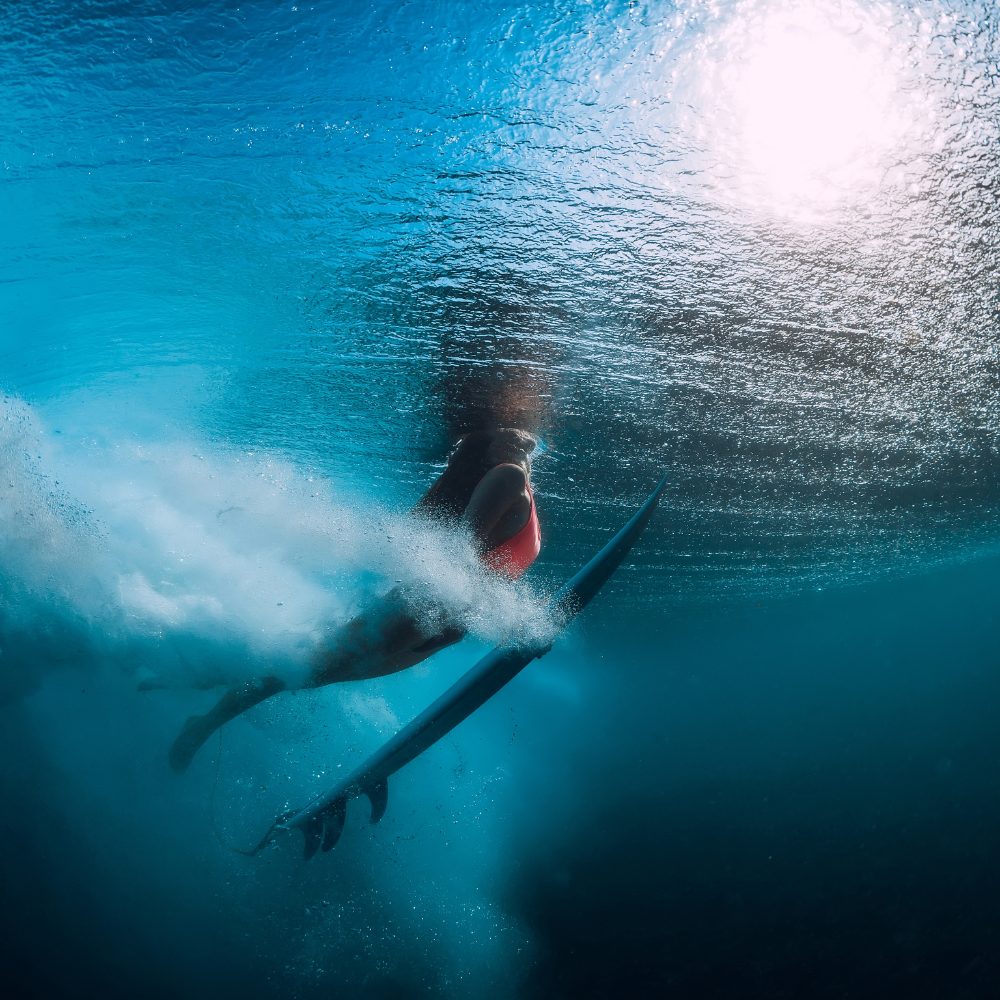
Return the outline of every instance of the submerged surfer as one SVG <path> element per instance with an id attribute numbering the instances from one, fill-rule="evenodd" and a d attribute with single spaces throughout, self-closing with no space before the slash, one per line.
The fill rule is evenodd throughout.
<path id="1" fill-rule="evenodd" d="M 415 506 L 414 513 L 451 523 L 470 533 L 481 561 L 491 570 L 512 579 L 520 577 L 537 557 L 540 546 L 539 524 L 530 482 L 530 455 L 536 445 L 534 438 L 522 430 L 506 428 L 468 433 L 460 439 L 444 471 Z M 429 609 L 401 587 L 396 587 L 370 608 L 339 628 L 313 655 L 309 675 L 303 687 L 314 688 L 341 681 L 369 679 L 407 669 L 464 637 L 466 630 L 439 609 Z M 173 770 L 184 771 L 205 741 L 224 724 L 288 686 L 281 679 L 271 676 L 230 689 L 209 713 L 190 717 L 168 755 Z M 425 624 L 436 613 L 438 628 Z"/>

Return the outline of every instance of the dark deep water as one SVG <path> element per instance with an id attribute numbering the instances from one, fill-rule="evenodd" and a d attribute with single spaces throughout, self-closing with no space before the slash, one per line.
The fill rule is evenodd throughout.
<path id="1" fill-rule="evenodd" d="M 1000 29 L 995 6 L 975 0 L 544 3 L 40 2 L 0 8 L 0 502 L 0 961 L 8 994 L 29 997 L 553 997 L 992 998 L 1000 992 L 998 641 Z M 512 628 L 544 626 L 543 599 L 621 523 L 664 470 L 671 488 L 635 556 L 570 633 L 482 710 L 390 782 L 389 813 L 375 828 L 353 807 L 338 848 L 306 864 L 290 841 L 252 860 L 240 855 L 284 806 L 302 802 L 383 741 Z M 473 635 L 418 668 L 381 680 L 277 697 L 224 729 L 182 778 L 168 771 L 165 752 L 184 718 L 212 701 L 199 685 L 276 673 L 295 680 L 316 637 L 397 580 L 433 587 Z M 533 470 L 544 539 L 543 555 L 523 585 L 491 584 L 460 541 L 405 518 L 457 435 L 490 419 L 531 428 L 546 444 Z"/>
<path id="2" fill-rule="evenodd" d="M 519 932 L 514 954 L 496 956 L 477 970 L 475 988 L 495 996 L 599 996 L 662 989 L 679 996 L 824 997 L 991 997 L 1000 968 L 1000 912 L 995 847 L 1000 811 L 994 784 L 998 756 L 995 579 L 1000 559 L 904 581 L 705 618 L 679 630 L 664 623 L 621 649 L 621 624 L 595 613 L 583 674 L 588 703 L 540 705 L 531 715 L 519 711 L 514 738 L 507 717 L 520 697 L 516 687 L 486 711 L 498 739 L 490 751 L 505 769 L 502 809 L 477 802 L 481 781 L 451 776 L 461 808 L 434 781 L 420 805 L 401 775 L 395 789 L 410 800 L 393 825 L 367 836 L 359 820 L 332 855 L 303 867 L 296 852 L 228 865 L 211 835 L 205 803 L 181 799 L 194 818 L 178 821 L 178 793 L 161 773 L 143 774 L 161 800 L 126 804 L 127 814 L 109 822 L 98 802 L 89 815 L 65 775 L 44 762 L 43 731 L 17 720 L 4 728 L 6 963 L 31 996 L 362 995 L 465 994 L 469 989 L 441 959 L 443 936 L 456 948 L 472 945 L 462 878 L 484 866 L 468 853 L 499 853 L 502 878 L 487 890 Z M 399 901 L 452 894 L 456 913 L 401 913 Z M 484 837 L 482 811 L 490 815 L 490 843 L 456 854 L 451 838 Z M 90 778 L 96 784 L 134 787 L 128 774 Z"/>
<path id="3" fill-rule="evenodd" d="M 541 844 L 527 836 L 513 899 L 543 941 L 542 959 L 530 979 L 533 995 L 600 995 L 655 987 L 680 996 L 824 997 L 931 996 L 986 997 L 994 992 L 1000 960 L 1000 911 L 994 854 L 1000 806 L 989 788 L 998 754 L 995 579 L 1000 563 L 994 557 L 975 567 L 750 612 L 722 632 L 719 621 L 679 641 L 663 636 L 661 651 L 645 654 L 644 691 L 655 691 L 655 710 L 623 689 L 610 727 L 618 734 L 613 753 L 591 747 L 583 765 L 601 791 L 563 817 L 561 831 Z"/>

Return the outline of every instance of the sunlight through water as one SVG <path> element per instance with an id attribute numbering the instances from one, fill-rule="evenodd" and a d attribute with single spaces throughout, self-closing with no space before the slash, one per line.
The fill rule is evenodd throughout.
<path id="1" fill-rule="evenodd" d="M 725 150 L 727 165 L 736 175 L 731 185 L 740 201 L 795 220 L 814 222 L 827 219 L 844 203 L 861 204 L 876 193 L 893 151 L 902 142 L 915 117 L 899 87 L 900 55 L 894 51 L 888 23 L 883 23 L 878 6 L 823 2 L 804 4 L 757 4 L 742 8 L 726 27 L 720 57 L 712 75 L 723 110 L 714 144 Z"/>

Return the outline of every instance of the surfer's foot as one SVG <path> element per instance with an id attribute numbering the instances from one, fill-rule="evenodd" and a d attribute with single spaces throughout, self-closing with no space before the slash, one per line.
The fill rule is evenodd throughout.
<path id="1" fill-rule="evenodd" d="M 217 728 L 208 715 L 193 715 L 186 722 L 180 734 L 174 742 L 169 753 L 169 762 L 172 769 L 176 772 L 180 773 L 186 770 L 198 750 Z"/>

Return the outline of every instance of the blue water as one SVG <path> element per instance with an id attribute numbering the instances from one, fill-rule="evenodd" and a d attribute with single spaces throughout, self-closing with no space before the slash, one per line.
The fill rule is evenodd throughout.
<path id="1" fill-rule="evenodd" d="M 996 829 L 998 575 L 1000 20 L 986 0 L 555 4 L 46 2 L 0 9 L 0 492 L 0 845 L 5 982 L 25 997 L 605 997 L 993 997 L 1000 970 Z M 280 810 L 323 789 L 427 704 L 484 651 L 516 630 L 545 631 L 544 597 L 601 544 L 666 470 L 670 490 L 634 557 L 553 651 L 391 783 L 389 812 L 375 828 L 354 808 L 337 850 L 304 865 L 291 839 L 253 860 L 240 856 Z M 184 719 L 212 703 L 206 685 L 277 673 L 295 683 L 322 633 L 399 580 L 431 588 L 471 629 L 465 642 L 396 677 L 277 697 L 223 729 L 182 778 L 168 771 L 165 752 Z M 487 580 L 463 541 L 406 518 L 459 434 L 490 419 L 530 428 L 545 441 L 534 470 L 543 555 L 521 585 Z"/>

